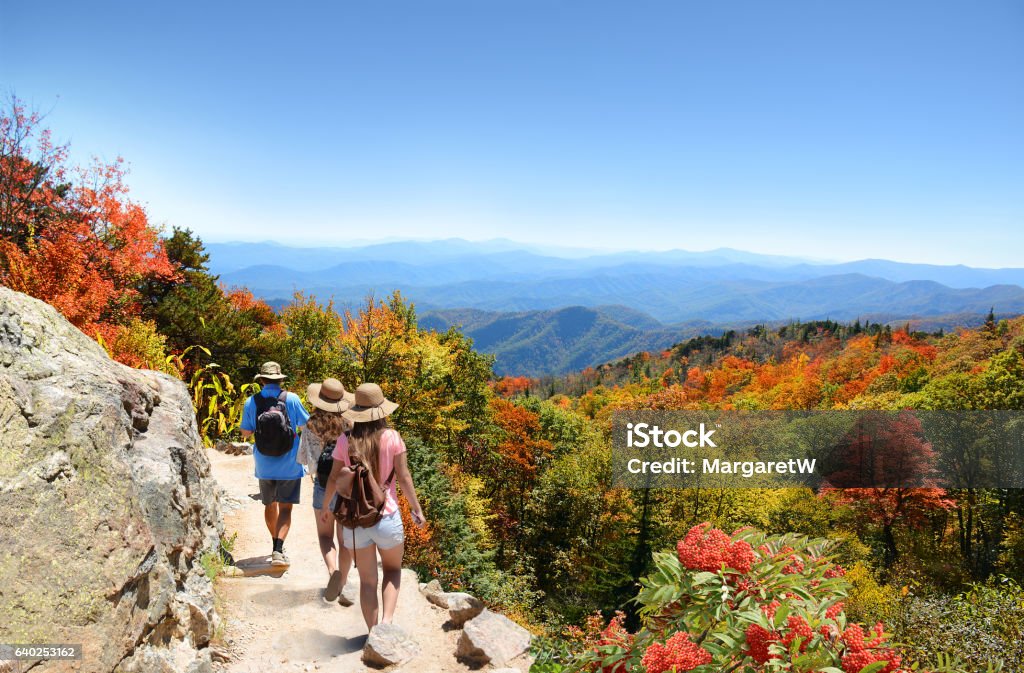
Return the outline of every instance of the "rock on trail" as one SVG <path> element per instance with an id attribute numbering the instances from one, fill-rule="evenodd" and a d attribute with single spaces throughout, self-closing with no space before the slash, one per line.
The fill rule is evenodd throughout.
<path id="1" fill-rule="evenodd" d="M 472 665 L 492 664 L 496 666 L 504 666 L 527 651 L 531 640 L 529 632 L 505 617 L 485 609 L 477 616 L 465 623 L 458 644 L 457 655 Z"/>
<path id="2" fill-rule="evenodd" d="M 384 667 L 403 664 L 417 657 L 422 651 L 418 643 L 413 639 L 400 627 L 394 624 L 380 624 L 371 630 L 364 645 L 362 659 L 368 665 L 378 667 Z"/>

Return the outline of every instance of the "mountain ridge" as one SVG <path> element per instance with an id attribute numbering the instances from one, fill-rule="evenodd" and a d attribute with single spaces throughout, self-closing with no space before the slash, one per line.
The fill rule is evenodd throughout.
<path id="1" fill-rule="evenodd" d="M 652 318 L 627 307 L 606 306 L 594 308 L 579 306 L 569 306 L 553 310 L 517 312 L 495 312 L 464 309 L 429 311 L 419 317 L 420 327 L 442 331 L 455 326 L 472 338 L 476 350 L 496 356 L 495 371 L 500 375 L 516 374 L 533 376 L 574 371 L 645 350 L 658 350 L 690 336 L 715 330 L 714 326 L 700 321 L 690 324 L 662 325 Z M 640 328 L 629 321 L 646 325 Z"/>
<path id="2" fill-rule="evenodd" d="M 637 351 L 657 349 L 693 335 L 759 324 L 804 320 L 850 320 L 870 316 L 879 321 L 919 321 L 954 326 L 953 315 L 963 324 L 972 323 L 994 307 L 1002 314 L 1024 313 L 1024 269 L 979 269 L 961 265 L 908 264 L 878 258 L 832 264 L 725 249 L 702 252 L 674 251 L 602 253 L 584 257 L 556 257 L 505 239 L 480 244 L 459 239 L 443 241 L 400 241 L 343 249 L 307 249 L 267 244 L 210 245 L 211 268 L 228 287 L 243 286 L 279 308 L 297 291 L 332 300 L 339 309 L 359 306 L 370 295 L 385 296 L 398 289 L 415 304 L 431 328 L 444 329 L 458 323 L 484 352 L 494 353 L 499 373 L 558 373 L 597 364 Z"/>

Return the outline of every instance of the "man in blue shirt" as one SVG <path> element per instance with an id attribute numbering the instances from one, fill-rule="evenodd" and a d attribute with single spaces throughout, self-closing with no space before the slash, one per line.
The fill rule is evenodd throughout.
<path id="1" fill-rule="evenodd" d="M 270 565 L 288 567 L 289 561 L 284 552 L 284 542 L 290 527 L 292 505 L 299 503 L 302 479 L 306 474 L 306 467 L 296 460 L 299 443 L 299 429 L 306 425 L 309 415 L 296 394 L 289 392 L 284 397 L 283 406 L 287 416 L 287 423 L 295 437 L 290 450 L 280 455 L 268 455 L 260 451 L 260 435 L 256 436 L 253 453 L 255 464 L 255 475 L 259 482 L 261 498 L 265 508 L 265 522 L 274 542 Z M 264 398 L 276 400 L 282 396 L 281 382 L 286 378 L 277 362 L 268 362 L 263 364 L 255 379 L 262 387 L 258 395 Z M 246 401 L 241 422 L 242 437 L 247 440 L 256 433 L 258 422 L 258 406 L 264 407 L 259 416 L 264 416 L 268 406 L 273 407 L 275 403 L 264 402 L 259 406 L 254 395 Z M 278 417 L 283 428 L 284 421 Z"/>

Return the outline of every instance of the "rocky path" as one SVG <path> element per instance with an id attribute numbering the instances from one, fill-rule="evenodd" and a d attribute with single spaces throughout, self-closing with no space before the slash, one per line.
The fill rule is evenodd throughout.
<path id="1" fill-rule="evenodd" d="M 280 576 L 261 574 L 220 578 L 218 588 L 223 626 L 218 639 L 230 660 L 218 666 L 225 673 L 263 673 L 267 671 L 318 671 L 357 672 L 372 670 L 361 661 L 368 634 L 357 604 L 348 608 L 321 598 L 328 576 L 318 549 L 309 483 L 303 483 L 302 503 L 294 508 L 292 527 L 285 546 L 292 566 Z M 237 565 L 251 573 L 263 573 L 271 548 L 250 455 L 232 456 L 208 450 L 214 476 L 225 491 L 225 530 L 238 536 L 233 552 Z M 449 611 L 430 603 L 420 591 L 414 572 L 405 570 L 395 622 L 419 644 L 420 654 L 402 665 L 392 666 L 390 670 L 429 673 L 462 673 L 472 668 L 455 657 L 462 631 L 449 623 Z M 529 662 L 521 658 L 504 664 L 526 672 Z M 345 592 L 358 596 L 358 578 L 353 570 L 348 581 L 356 590 Z"/>

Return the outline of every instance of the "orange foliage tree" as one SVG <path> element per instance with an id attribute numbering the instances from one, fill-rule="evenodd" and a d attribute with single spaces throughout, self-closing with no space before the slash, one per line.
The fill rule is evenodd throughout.
<path id="1" fill-rule="evenodd" d="M 535 380 L 525 376 L 505 376 L 494 382 L 493 387 L 495 393 L 503 397 L 510 398 L 528 392 L 530 388 L 535 382 Z"/>
<path id="2" fill-rule="evenodd" d="M 520 540 L 522 536 L 522 523 L 528 498 L 536 483 L 541 464 L 552 455 L 553 447 L 551 442 L 542 438 L 540 420 L 537 414 L 512 402 L 495 397 L 490 404 L 495 431 L 495 441 L 489 475 L 496 501 L 495 536 L 499 543 L 498 556 L 504 555 L 507 543 Z"/>
<path id="3" fill-rule="evenodd" d="M 0 283 L 48 302 L 64 314 L 74 325 L 93 336 L 106 325 L 124 324 L 137 315 L 140 307 L 139 283 L 151 278 L 174 278 L 177 273 L 167 257 L 157 230 L 150 224 L 144 209 L 128 199 L 123 160 L 76 169 L 66 165 L 67 147 L 54 145 L 49 130 L 40 128 L 40 115 L 29 112 L 15 98 L 0 118 Z"/>

